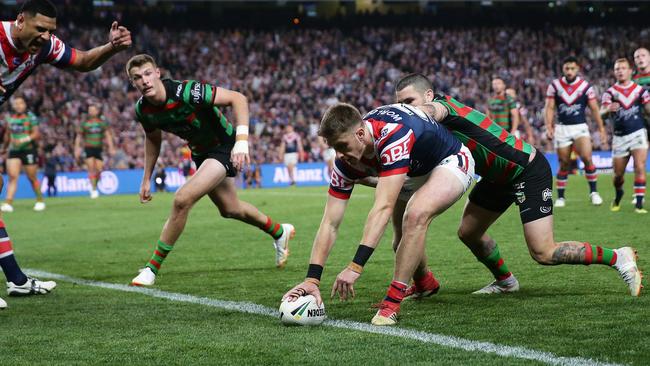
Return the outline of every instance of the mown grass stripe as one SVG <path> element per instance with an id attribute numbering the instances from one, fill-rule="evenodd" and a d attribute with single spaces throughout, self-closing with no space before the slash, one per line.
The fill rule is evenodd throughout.
<path id="1" fill-rule="evenodd" d="M 493 354 L 506 357 L 537 361 L 552 365 L 577 366 L 617 366 L 618 364 L 601 362 L 596 360 L 577 357 L 561 357 L 549 352 L 539 351 L 522 347 L 502 345 L 488 342 L 484 342 L 461 338 L 395 327 L 379 327 L 364 323 L 345 320 L 328 319 L 324 322 L 325 326 L 403 338 L 434 344 L 441 346 L 460 349 L 470 352 L 477 352 Z M 168 292 L 155 289 L 130 286 L 76 278 L 64 275 L 31 269 L 26 271 L 31 275 L 87 286 L 141 294 L 173 301 L 190 303 L 228 310 L 278 318 L 278 310 L 261 305 L 247 302 L 220 300 L 177 293 Z"/>

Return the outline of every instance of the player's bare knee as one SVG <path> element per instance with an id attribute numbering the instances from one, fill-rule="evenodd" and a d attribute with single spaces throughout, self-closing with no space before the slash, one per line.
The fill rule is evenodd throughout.
<path id="1" fill-rule="evenodd" d="M 431 213 L 427 210 L 416 208 L 409 208 L 406 212 L 404 216 L 404 224 L 407 229 L 416 229 L 427 228 L 428 222 L 431 217 Z"/>
<path id="2" fill-rule="evenodd" d="M 186 211 L 190 209 L 193 204 L 194 203 L 192 198 L 188 195 L 181 192 L 179 192 L 174 196 L 173 207 L 174 211 Z"/>

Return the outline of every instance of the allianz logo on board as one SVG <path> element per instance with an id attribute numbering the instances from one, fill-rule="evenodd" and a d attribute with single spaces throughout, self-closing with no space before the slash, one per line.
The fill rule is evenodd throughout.
<path id="1" fill-rule="evenodd" d="M 55 178 L 55 184 L 59 192 L 87 192 L 91 190 L 91 185 L 90 180 L 86 177 L 73 178 L 64 175 L 60 175 Z M 117 175 L 111 171 L 105 171 L 101 173 L 101 178 L 98 184 L 98 189 L 102 194 L 107 195 L 116 193 L 119 188 L 119 179 Z M 47 191 L 48 181 L 48 177 L 43 177 L 41 184 L 41 192 L 45 193 Z"/>
<path id="2" fill-rule="evenodd" d="M 327 165 L 326 167 L 320 168 L 314 168 L 302 169 L 294 168 L 294 176 L 297 183 L 304 182 L 302 183 L 311 182 L 329 182 L 328 171 Z M 287 168 L 279 166 L 274 169 L 274 173 L 273 180 L 274 183 L 290 183 L 289 173 Z"/>

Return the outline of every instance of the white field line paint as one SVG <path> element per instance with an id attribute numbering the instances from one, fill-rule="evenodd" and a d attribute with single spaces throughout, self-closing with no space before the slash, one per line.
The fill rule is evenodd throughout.
<path id="1" fill-rule="evenodd" d="M 493 343 L 477 341 L 456 337 L 394 327 L 380 327 L 353 321 L 328 319 L 322 324 L 332 327 L 359 331 L 376 334 L 398 337 L 473 352 L 479 352 L 515 358 L 537 361 L 552 365 L 577 366 L 619 366 L 618 364 L 606 363 L 591 359 L 576 357 L 561 357 L 551 353 L 514 346 L 501 345 Z M 58 280 L 81 285 L 141 294 L 173 301 L 203 305 L 221 309 L 266 316 L 278 318 L 278 310 L 254 303 L 220 300 L 177 293 L 168 292 L 155 289 L 131 286 L 81 279 L 59 274 L 31 269 L 27 271 L 30 275 Z"/>

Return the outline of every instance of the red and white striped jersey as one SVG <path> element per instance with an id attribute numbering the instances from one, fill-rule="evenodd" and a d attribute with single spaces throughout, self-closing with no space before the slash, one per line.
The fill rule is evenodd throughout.
<path id="1" fill-rule="evenodd" d="M 11 36 L 11 27 L 12 21 L 2 21 L 0 24 L 0 85 L 7 91 L 3 94 L 0 94 L 0 105 L 4 103 L 15 91 L 22 83 L 40 64 L 47 63 L 62 68 L 70 66 L 74 62 L 76 55 L 76 50 L 68 46 L 55 36 L 53 34 L 49 41 L 44 44 L 42 48 L 38 53 L 33 55 L 28 52 L 18 52 Z"/>

